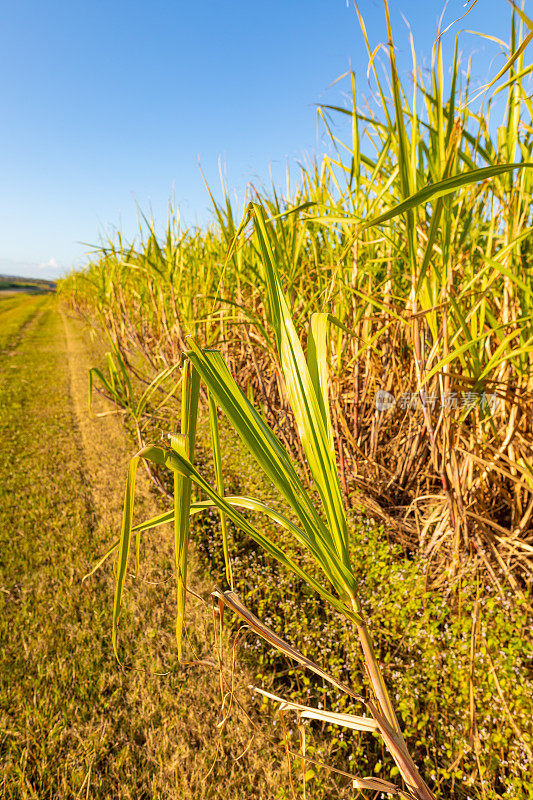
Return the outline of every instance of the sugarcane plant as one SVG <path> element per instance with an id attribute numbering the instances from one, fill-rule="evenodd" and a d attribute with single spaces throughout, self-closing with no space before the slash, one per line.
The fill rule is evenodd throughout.
<path id="1" fill-rule="evenodd" d="M 337 467 L 328 391 L 327 326 L 334 318 L 326 312 L 311 315 L 306 356 L 300 342 L 276 264 L 276 235 L 261 206 L 251 203 L 234 238 L 234 244 L 252 217 L 268 293 L 268 306 L 286 393 L 295 420 L 305 463 L 296 466 L 292 457 L 237 384 L 221 354 L 215 349 L 202 348 L 191 338 L 183 358 L 180 432 L 170 437 L 169 447 L 146 446 L 130 461 L 120 539 L 105 556 L 118 549 L 113 620 L 113 645 L 118 658 L 118 625 L 132 539 L 134 535 L 138 563 L 141 533 L 169 522 L 174 523 L 177 591 L 177 632 L 178 656 L 182 657 L 181 643 L 185 609 L 190 516 L 217 507 L 221 518 L 222 543 L 228 582 L 232 586 L 231 563 L 227 519 L 232 521 L 236 527 L 310 587 L 334 609 L 355 625 L 374 699 L 364 699 L 291 646 L 247 609 L 234 591 L 216 589 L 212 596 L 235 612 L 265 640 L 365 706 L 371 718 L 329 713 L 328 720 L 354 729 L 379 731 L 405 782 L 406 790 L 382 779 L 354 777 L 354 786 L 404 794 L 422 800 L 434 797 L 410 756 L 376 657 L 358 591 L 357 580 L 350 560 L 348 524 Z M 257 464 L 282 497 L 296 522 L 253 497 L 224 495 L 216 408 L 220 408 Z M 133 516 L 136 470 L 141 458 L 174 473 L 174 504 L 171 510 L 134 527 Z M 216 481 L 213 487 L 194 464 L 196 433 L 201 382 L 208 392 Z M 320 580 L 241 512 L 246 509 L 265 515 L 286 530 L 300 547 L 313 557 L 325 580 Z M 440 197 L 454 190 L 457 183 L 447 180 L 433 187 L 434 196 Z M 405 213 L 421 201 L 417 192 L 407 201 L 402 201 L 394 213 Z M 193 502 L 190 495 L 194 483 L 207 498 Z M 299 713 L 319 713 L 317 709 L 297 705 Z M 476 179 L 474 175 L 462 176 L 463 181 Z M 302 477 L 302 471 L 306 472 L 307 488 Z"/>
<path id="2" fill-rule="evenodd" d="M 302 347 L 288 295 L 294 291 L 294 276 L 310 225 L 340 226 L 349 231 L 354 247 L 354 269 L 357 273 L 357 245 L 370 228 L 398 223 L 410 279 L 416 383 L 421 396 L 426 432 L 449 505 L 448 525 L 457 514 L 461 492 L 435 442 L 436 430 L 424 399 L 424 388 L 433 377 L 446 381 L 451 360 L 473 352 L 486 333 L 468 332 L 468 320 L 461 318 L 461 331 L 468 334 L 466 343 L 445 350 L 441 358 L 425 358 L 423 328 L 428 327 L 438 345 L 436 311 L 446 303 L 459 315 L 457 301 L 446 295 L 451 285 L 449 249 L 455 226 L 450 203 L 455 193 L 495 180 L 505 183 L 513 174 L 528 175 L 532 162 L 504 163 L 496 159 L 481 168 L 458 147 L 463 131 L 460 118 L 454 119 L 452 102 L 445 109 L 437 89 L 427 100 L 435 116 L 430 129 L 439 133 L 431 182 L 422 186 L 417 172 L 418 121 L 413 107 L 411 142 L 406 127 L 405 97 L 398 79 L 388 9 L 385 3 L 391 68 L 393 123 L 383 97 L 388 121 L 386 136 L 374 173 L 379 173 L 393 144 L 397 163 L 375 201 L 347 207 L 338 202 L 341 213 L 334 215 L 323 197 L 324 180 L 316 180 L 321 192 L 307 192 L 292 209 L 292 220 L 303 210 L 308 212 L 305 228 L 280 224 L 279 203 L 268 209 L 270 222 L 261 203 L 249 203 L 240 226 L 234 225 L 230 206 L 218 216 L 224 234 L 225 262 L 238 277 L 238 301 L 244 305 L 247 297 L 241 295 L 246 265 L 239 243 L 250 221 L 254 223 L 253 235 L 246 244 L 256 260 L 257 277 L 267 292 L 262 327 L 267 341 L 273 331 L 272 346 L 279 371 L 281 386 L 296 425 L 297 441 L 292 449 L 283 443 L 234 378 L 221 351 L 205 345 L 196 335 L 183 340 L 180 431 L 171 435 L 168 446 L 144 446 L 131 461 L 127 479 L 121 535 L 100 561 L 115 553 L 117 558 L 112 640 L 117 658 L 119 621 L 131 547 L 134 542 L 138 566 L 142 534 L 166 523 L 174 524 L 177 595 L 177 656 L 182 660 L 182 636 L 186 603 L 188 550 L 191 516 L 218 508 L 227 583 L 233 586 L 228 520 L 353 624 L 361 647 L 372 696 L 365 699 L 285 641 L 247 608 L 233 589 L 215 589 L 212 596 L 221 609 L 226 605 L 267 642 L 365 707 L 369 716 L 325 712 L 266 693 L 271 698 L 304 717 L 317 718 L 356 730 L 378 732 L 396 764 L 406 788 L 380 778 L 353 776 L 354 786 L 425 800 L 434 797 L 409 752 L 375 654 L 350 555 L 349 528 L 338 466 L 329 390 L 328 335 L 331 324 L 346 338 L 354 335 L 343 313 L 315 312 L 309 318 L 306 353 Z M 286 515 L 253 497 L 225 495 L 217 417 L 219 408 L 288 509 Z M 136 471 L 141 460 L 171 471 L 174 478 L 173 509 L 135 526 L 133 517 Z M 202 383 L 207 394 L 215 474 L 214 485 L 207 480 L 195 464 L 196 431 Z M 299 552 L 313 558 L 321 579 L 294 554 L 294 545 L 286 548 L 245 516 L 246 510 L 263 515 L 286 531 Z M 358 182 L 364 156 L 360 151 L 354 105 L 354 160 L 350 167 L 349 183 Z M 164 328 L 166 312 L 150 282 L 146 299 Z M 177 254 L 168 247 L 165 263 L 174 264 L 170 283 L 176 286 L 177 274 L 186 287 L 186 270 L 178 268 Z M 217 298 L 226 273 L 217 261 L 217 275 L 208 276 Z M 515 231 L 500 254 L 502 260 L 526 235 Z M 505 68 L 511 70 L 523 51 L 523 46 L 513 50 Z M 512 356 L 530 358 L 530 339 Z M 422 229 L 419 217 L 431 205 L 428 228 Z M 505 338 L 491 360 L 502 358 L 510 338 Z M 397 189 L 392 203 L 386 199 L 393 180 Z M 516 147 L 507 147 L 507 162 L 512 162 Z M 442 262 L 440 272 L 432 265 L 437 252 Z M 201 499 L 192 500 L 193 484 L 201 492 Z M 459 155 L 467 168 L 456 171 Z M 392 251 L 400 246 L 385 235 Z M 191 313 L 197 330 L 199 315 Z M 151 250 L 158 247 L 154 234 Z M 219 332 L 224 337 L 222 316 Z M 367 181 L 371 193 L 375 184 Z M 443 286 L 434 286 L 437 277 Z"/>
<path id="3" fill-rule="evenodd" d="M 329 153 L 301 171 L 294 187 L 249 190 L 274 222 L 274 254 L 298 329 L 313 311 L 329 310 L 342 324 L 332 332 L 330 354 L 330 399 L 342 490 L 387 527 L 396 540 L 445 567 L 432 577 L 443 582 L 481 560 L 496 583 L 501 575 L 515 591 L 531 577 L 531 528 L 533 521 L 532 418 L 528 411 L 533 397 L 533 295 L 530 272 L 533 237 L 533 109 L 529 88 L 533 67 L 526 55 L 533 39 L 533 20 L 511 0 L 512 11 L 509 42 L 487 36 L 501 47 L 506 60 L 483 91 L 473 91 L 471 65 L 461 63 L 461 32 L 457 33 L 453 58 L 444 63 L 442 30 L 434 40 L 430 70 L 422 70 L 412 41 L 412 83 L 401 80 L 385 1 L 389 60 L 385 81 L 379 64 L 381 47 L 370 41 L 362 16 L 360 22 L 375 102 L 363 102 L 360 77 L 348 72 L 350 92 L 345 106 L 321 105 L 317 112 L 330 137 Z M 152 219 L 146 219 L 137 242 L 106 241 L 95 261 L 60 284 L 63 297 L 109 336 L 117 368 L 121 360 L 149 384 L 164 369 L 176 366 L 190 333 L 201 348 L 215 346 L 231 362 L 240 387 L 259 402 L 285 446 L 301 448 L 287 420 L 285 398 L 266 306 L 262 264 L 252 238 L 225 257 L 239 225 L 225 182 L 223 202 L 214 204 L 214 223 L 207 228 L 183 230 L 173 209 L 165 235 L 158 239 Z M 94 378 L 120 407 L 138 414 L 132 394 L 109 389 L 95 371 Z M 380 390 L 395 394 L 395 409 L 378 412 L 374 400 Z M 351 135 L 345 142 L 330 121 L 333 115 L 349 122 Z M 150 407 L 143 405 L 143 424 L 149 423 Z M 501 107 L 503 124 L 495 125 Z M 399 213 L 398 200 L 408 204 Z"/>
<path id="4" fill-rule="evenodd" d="M 317 508 L 289 453 L 234 380 L 223 357 L 216 350 L 199 348 L 193 339 L 183 359 L 181 432 L 170 437 L 170 447 L 146 446 L 130 461 L 121 534 L 118 546 L 116 585 L 113 618 L 113 644 L 118 658 L 118 625 L 132 537 L 136 537 L 137 558 L 141 532 L 169 522 L 174 522 L 177 587 L 177 637 L 179 658 L 185 609 L 190 516 L 214 507 L 220 510 L 227 577 L 232 581 L 226 519 L 231 520 L 240 530 L 313 589 L 338 612 L 352 621 L 357 630 L 375 699 L 363 699 L 281 639 L 245 607 L 234 591 L 215 590 L 214 597 L 229 607 L 267 641 L 367 707 L 372 718 L 360 718 L 350 715 L 334 715 L 333 721 L 358 729 L 379 731 L 394 758 L 411 796 L 424 800 L 434 797 L 410 756 L 376 658 L 358 594 L 356 578 L 350 562 L 347 518 L 341 495 L 328 402 L 326 353 L 328 314 L 314 314 L 310 323 L 307 358 L 298 337 L 276 266 L 267 223 L 261 206 L 251 206 L 249 213 L 254 215 L 256 235 L 264 266 L 270 308 L 286 390 L 298 428 L 310 481 L 321 500 Z M 291 509 L 296 522 L 254 498 L 224 496 L 216 418 L 217 406 L 221 409 L 251 455 Z M 174 506 L 171 511 L 134 527 L 133 514 L 136 470 L 141 458 L 174 472 Z M 201 381 L 208 391 L 217 480 L 215 487 L 205 480 L 194 464 L 194 454 Z M 244 516 L 241 509 L 262 513 L 283 527 L 314 559 L 326 580 L 322 582 Z M 359 786 L 397 793 L 399 789 L 393 784 L 377 778 L 357 778 Z M 194 483 L 209 499 L 191 502 L 191 490 Z"/>

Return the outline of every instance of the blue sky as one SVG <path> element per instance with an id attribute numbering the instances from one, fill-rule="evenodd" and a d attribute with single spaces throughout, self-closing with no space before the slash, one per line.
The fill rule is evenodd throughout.
<path id="1" fill-rule="evenodd" d="M 0 9 L 0 152 L 1 164 L 0 219 L 0 273 L 55 277 L 85 259 L 89 244 L 97 244 L 101 234 L 119 227 L 128 238 L 137 232 L 137 204 L 144 212 L 152 208 L 156 222 L 165 223 L 169 197 L 173 194 L 186 223 L 206 224 L 211 218 L 209 199 L 198 166 L 198 159 L 210 183 L 219 195 L 218 162 L 224 162 L 230 187 L 241 196 L 249 181 L 268 181 L 269 164 L 278 178 L 288 162 L 323 151 L 324 141 L 316 125 L 316 102 L 342 103 L 341 85 L 329 85 L 350 67 L 356 71 L 361 94 L 366 94 L 366 55 L 354 8 L 343 0 L 240 0 L 184 2 L 180 0 L 9 0 Z M 390 0 L 400 67 L 405 77 L 409 71 L 409 45 L 402 13 L 412 25 L 419 55 L 429 60 L 437 22 L 443 7 L 441 0 Z M 480 0 L 467 19 L 457 26 L 505 36 L 509 27 L 509 4 L 503 0 Z M 474 76 L 480 83 L 504 61 L 497 47 L 465 35 L 463 47 L 477 49 Z M 373 44 L 384 40 L 384 14 L 381 0 L 359 0 Z M 449 0 L 444 20 L 451 21 L 465 12 L 464 0 Z M 446 38 L 453 46 L 453 31 Z"/>

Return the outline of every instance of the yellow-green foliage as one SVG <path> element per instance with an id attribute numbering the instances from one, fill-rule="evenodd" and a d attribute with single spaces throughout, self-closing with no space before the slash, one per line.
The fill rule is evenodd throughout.
<path id="1" fill-rule="evenodd" d="M 522 46 L 531 22 L 522 12 L 514 16 L 507 68 L 482 98 L 474 95 L 468 76 L 461 75 L 458 51 L 446 81 L 440 40 L 435 44 L 429 77 L 414 64 L 416 83 L 411 87 L 400 84 L 393 57 L 390 64 L 391 101 L 373 59 L 370 69 L 383 106 L 378 114 L 365 109 L 352 79 L 352 107 L 320 109 L 325 124 L 329 114 L 347 115 L 352 124 L 352 140 L 341 144 L 332 134 L 333 155 L 302 171 L 299 188 L 289 196 L 273 190 L 258 192 L 260 201 L 277 233 L 274 257 L 298 326 L 312 311 L 331 313 L 340 323 L 331 334 L 330 355 L 333 418 L 344 489 L 356 468 L 358 483 L 384 521 L 391 512 L 404 539 L 433 551 L 443 546 L 456 555 L 471 551 L 508 573 L 527 570 L 525 538 L 533 517 L 532 428 L 527 409 L 532 397 L 533 336 L 531 274 L 532 240 L 532 107 L 525 86 L 530 70 Z M 151 221 L 137 243 L 108 242 L 88 267 L 62 282 L 60 292 L 107 331 L 116 350 L 126 359 L 142 353 L 148 379 L 177 363 L 189 333 L 205 346 L 216 344 L 229 359 L 243 387 L 260 398 L 272 420 L 284 396 L 276 368 L 271 311 L 265 306 L 265 275 L 256 241 L 243 235 L 235 242 L 238 226 L 227 193 L 224 205 L 215 205 L 216 223 L 206 230 L 182 229 L 173 216 L 160 240 Z M 392 410 L 376 413 L 374 401 L 379 389 L 392 392 L 397 401 Z M 505 98 L 505 120 L 495 133 L 490 107 Z M 290 423 L 281 424 L 282 435 L 292 442 Z M 498 404 L 490 413 L 488 395 Z"/>
<path id="2" fill-rule="evenodd" d="M 173 221 L 160 241 L 151 222 L 140 244 L 109 243 L 88 269 L 62 282 L 62 294 L 108 332 L 118 363 L 159 387 L 184 352 L 250 453 L 284 499 L 290 519 L 254 500 L 230 497 L 215 447 L 217 492 L 192 465 L 194 438 L 182 427 L 169 446 L 146 446 L 139 455 L 175 472 L 175 509 L 151 524 L 175 520 L 179 642 L 183 612 L 191 478 L 211 500 L 190 505 L 191 514 L 214 505 L 247 536 L 298 577 L 285 596 L 297 605 L 311 588 L 359 629 L 378 713 L 371 711 L 383 736 L 396 725 L 393 706 L 399 706 L 413 751 L 438 792 L 498 798 L 526 791 L 523 775 L 532 747 L 519 689 L 509 701 L 504 693 L 525 667 L 518 649 L 526 630 L 528 560 L 533 513 L 532 424 L 528 408 L 533 392 L 533 336 L 530 268 L 533 176 L 531 103 L 526 91 L 525 38 L 533 24 L 522 11 L 513 20 L 507 63 L 494 80 L 481 108 L 472 98 L 468 80 L 461 86 L 457 48 L 448 86 L 445 81 L 440 38 L 436 41 L 429 79 L 414 66 L 414 87 L 403 86 L 398 77 L 387 7 L 391 100 L 371 56 L 370 68 L 382 105 L 379 115 L 361 108 L 352 75 L 352 108 L 323 107 L 320 113 L 329 131 L 326 112 L 349 115 L 353 138 L 345 145 L 331 135 L 335 154 L 302 171 L 299 190 L 282 199 L 275 189 L 260 194 L 237 225 L 229 201 L 215 208 L 218 222 L 211 229 L 183 231 Z M 348 525 L 345 507 L 353 502 L 371 509 L 409 549 L 411 558 L 391 560 L 379 537 Z M 130 472 L 119 552 L 113 633 L 115 643 L 133 528 L 134 466 Z M 328 613 L 315 604 L 304 618 L 266 596 L 260 609 L 287 632 L 329 623 Z M 345 666 L 354 682 L 362 665 L 354 660 L 350 631 L 337 628 L 335 648 L 319 650 L 334 667 Z M 381 659 L 396 690 L 392 707 L 363 624 L 366 616 L 389 638 Z M 416 798 L 432 796 L 405 760 L 399 737 L 390 752 Z M 293 537 L 272 538 L 235 508 L 265 513 Z M 489 108 L 500 91 L 506 95 L 506 120 L 493 137 Z M 433 559 L 432 578 L 447 586 L 449 601 L 426 591 L 428 556 Z M 254 580 L 253 602 L 275 582 L 286 585 L 271 564 L 262 584 Z M 378 391 L 411 397 L 387 410 L 374 405 Z M 492 577 L 491 589 L 472 587 L 480 562 Z M 129 392 L 109 393 L 137 419 Z M 232 549 L 224 526 L 224 564 L 227 577 Z M 503 640 L 506 658 L 499 660 L 495 642 Z M 374 53 L 361 18 L 363 38 L 370 55 Z M 383 757 L 368 760 L 378 774 Z M 494 690 L 499 698 L 500 715 L 494 714 Z"/>

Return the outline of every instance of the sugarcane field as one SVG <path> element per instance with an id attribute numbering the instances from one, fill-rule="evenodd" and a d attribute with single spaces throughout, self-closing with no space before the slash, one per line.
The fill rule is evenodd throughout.
<path id="1" fill-rule="evenodd" d="M 380 800 L 533 800 L 533 5 L 527 0 L 357 0 L 276 0 L 263 4 L 135 0 L 115 4 L 23 0 L 3 11 L 5 183 L 0 263 L 0 796 L 6 800 Z"/>

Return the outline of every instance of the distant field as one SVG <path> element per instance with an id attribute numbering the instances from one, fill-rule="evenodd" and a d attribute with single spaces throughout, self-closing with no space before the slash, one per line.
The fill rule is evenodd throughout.
<path id="1" fill-rule="evenodd" d="M 55 281 L 45 280 L 34 278 L 26 278 L 15 276 L 0 275 L 0 292 L 9 291 L 21 291 L 28 292 L 32 291 L 49 292 L 54 292 L 56 286 Z"/>
<path id="2" fill-rule="evenodd" d="M 22 296 L 17 292 L 11 290 L 0 294 L 0 351 L 15 342 L 26 324 L 41 310 L 50 302 L 49 297 L 42 294 L 26 294 Z"/>

